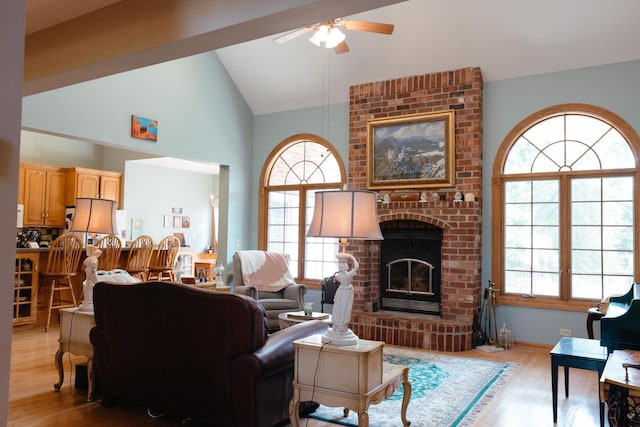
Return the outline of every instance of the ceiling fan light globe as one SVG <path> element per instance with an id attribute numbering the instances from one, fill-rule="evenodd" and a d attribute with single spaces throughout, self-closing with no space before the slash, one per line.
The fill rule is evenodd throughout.
<path id="1" fill-rule="evenodd" d="M 320 25 L 316 31 L 314 33 L 309 39 L 309 41 L 319 47 L 323 45 L 324 42 L 325 44 L 329 34 L 329 27 L 326 25 Z"/>
<path id="2" fill-rule="evenodd" d="M 345 34 L 337 28 L 334 27 L 329 30 L 326 40 L 325 45 L 326 48 L 333 48 L 340 44 L 345 38 Z"/>

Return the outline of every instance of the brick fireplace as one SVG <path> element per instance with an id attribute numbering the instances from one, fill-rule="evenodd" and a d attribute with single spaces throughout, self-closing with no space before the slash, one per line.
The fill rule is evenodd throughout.
<path id="1" fill-rule="evenodd" d="M 370 309 L 380 304 L 380 241 L 354 241 L 348 249 L 360 261 L 360 272 L 352 281 L 355 291 L 351 328 L 362 339 L 381 340 L 391 344 L 438 351 L 464 351 L 472 348 L 472 326 L 475 315 L 479 314 L 481 302 L 481 227 L 482 205 L 482 76 L 479 67 L 462 69 L 357 85 L 350 88 L 349 151 L 348 183 L 350 189 L 366 189 L 366 127 L 368 120 L 447 110 L 455 110 L 455 182 L 453 187 L 421 189 L 381 190 L 378 194 L 389 195 L 390 201 L 377 204 L 380 223 L 401 220 L 423 222 L 442 229 L 441 286 L 441 316 L 434 315 Z M 474 194 L 475 201 L 454 201 L 455 192 Z M 441 198 L 419 201 L 422 192 L 430 194 L 436 191 Z"/>

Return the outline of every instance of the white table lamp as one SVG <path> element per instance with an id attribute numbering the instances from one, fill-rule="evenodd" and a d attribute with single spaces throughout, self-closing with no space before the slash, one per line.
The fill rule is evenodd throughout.
<path id="1" fill-rule="evenodd" d="M 315 193 L 315 204 L 313 216 L 307 235 L 310 237 L 339 238 L 340 251 L 337 255 L 339 266 L 336 278 L 340 285 L 335 295 L 332 316 L 333 325 L 322 337 L 323 342 L 338 345 L 354 345 L 358 343 L 358 338 L 348 327 L 351 315 L 354 291 L 351 281 L 360 266 L 354 256 L 345 252 L 350 239 L 375 240 L 383 240 L 377 217 L 377 196 L 375 192 L 360 190 L 344 190 L 342 191 L 320 191 Z M 353 262 L 352 267 L 349 271 L 349 261 Z"/>

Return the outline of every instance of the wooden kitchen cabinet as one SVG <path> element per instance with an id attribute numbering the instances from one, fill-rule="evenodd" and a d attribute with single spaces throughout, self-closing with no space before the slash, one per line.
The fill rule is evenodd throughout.
<path id="1" fill-rule="evenodd" d="M 64 227 L 65 217 L 65 198 L 66 174 L 59 168 L 41 165 L 22 163 L 20 167 L 20 177 L 23 181 L 21 187 L 19 184 L 19 200 L 23 200 L 24 208 L 24 217 L 23 222 L 24 226 L 35 226 Z"/>
<path id="2" fill-rule="evenodd" d="M 108 200 L 115 200 L 119 202 L 120 196 L 121 174 L 117 173 L 103 173 L 100 178 L 100 198 Z"/>
<path id="3" fill-rule="evenodd" d="M 32 253 L 20 253 L 16 254 L 15 269 L 14 298 L 13 311 L 13 324 L 24 324 L 36 322 L 38 286 L 38 271 L 39 253 L 34 252 Z"/>
<path id="4" fill-rule="evenodd" d="M 64 168 L 67 175 L 67 180 L 66 203 L 69 205 L 75 205 L 75 198 L 98 198 L 108 200 L 114 200 L 120 204 L 121 173 L 77 167 L 71 168 Z"/>

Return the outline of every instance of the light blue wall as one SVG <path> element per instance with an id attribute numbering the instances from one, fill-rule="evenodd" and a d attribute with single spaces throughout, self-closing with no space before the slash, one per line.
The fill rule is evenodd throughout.
<path id="1" fill-rule="evenodd" d="M 582 103 L 595 105 L 611 111 L 625 120 L 640 134 L 640 86 L 637 82 L 640 75 L 640 60 L 616 64 L 487 83 L 485 85 L 483 111 L 484 120 L 483 163 L 483 286 L 491 276 L 491 189 L 490 180 L 496 153 L 503 140 L 514 126 L 529 115 L 546 107 L 564 103 Z M 500 306 L 497 310 L 498 326 L 505 322 L 514 333 L 516 341 L 553 344 L 559 339 L 559 328 L 572 329 L 574 336 L 586 337 L 585 313 Z M 596 323 L 595 331 L 599 334 L 599 327 Z"/>
<path id="2" fill-rule="evenodd" d="M 91 81 L 24 98 L 22 123 L 25 128 L 136 151 L 141 151 L 156 155 L 214 162 L 229 166 L 229 208 L 228 241 L 219 243 L 232 251 L 238 246 L 248 246 L 252 236 L 250 223 L 252 203 L 250 193 L 252 170 L 246 167 L 252 160 L 253 115 L 214 53 L 206 53 Z M 130 138 L 130 115 L 139 115 L 157 120 L 159 126 L 157 143 Z"/>
<path id="3" fill-rule="evenodd" d="M 327 140 L 335 147 L 342 159 L 348 171 L 348 153 L 349 149 L 348 142 L 348 121 L 349 113 L 348 102 L 324 107 L 311 108 L 256 116 L 254 120 L 254 155 L 252 163 L 253 173 L 251 191 L 253 205 L 251 222 L 253 231 L 252 235 L 251 248 L 257 248 L 258 200 L 258 192 L 260 175 L 265 161 L 276 146 L 285 139 L 293 135 L 303 133 L 315 134 Z"/>

